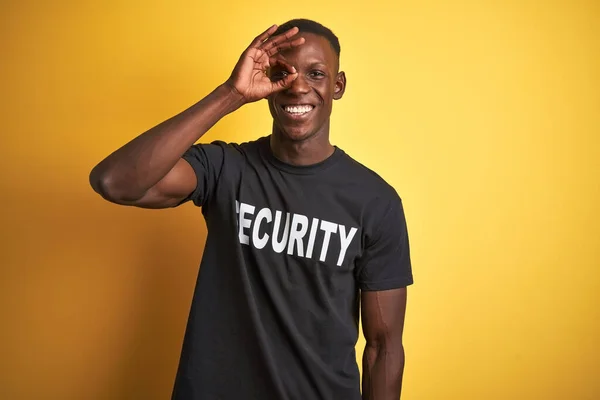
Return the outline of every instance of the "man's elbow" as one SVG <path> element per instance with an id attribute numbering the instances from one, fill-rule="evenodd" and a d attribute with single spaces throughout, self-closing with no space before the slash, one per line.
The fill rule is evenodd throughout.
<path id="1" fill-rule="evenodd" d="M 127 185 L 130 189 L 126 189 L 116 181 L 112 175 L 108 173 L 103 173 L 93 169 L 89 176 L 89 182 L 93 190 L 100 195 L 103 199 L 116 204 L 130 204 L 143 197 L 143 194 L 133 193 L 131 185 Z"/>
<path id="2" fill-rule="evenodd" d="M 368 357 L 373 359 L 373 362 L 385 364 L 387 370 L 394 374 L 397 373 L 401 376 L 404 368 L 405 354 L 403 343 L 399 340 L 395 341 L 388 341 L 372 340 L 366 342 L 365 353 Z"/>
<path id="3" fill-rule="evenodd" d="M 388 399 L 397 399 L 401 394 L 404 369 L 404 349 L 401 343 L 392 344 L 388 342 L 372 341 L 367 341 L 364 354 L 364 368 L 365 374 L 363 378 L 364 389 L 363 400 Z"/>
<path id="4" fill-rule="evenodd" d="M 366 347 L 370 349 L 375 350 L 379 352 L 393 353 L 404 352 L 404 347 L 402 341 L 366 341 Z"/>

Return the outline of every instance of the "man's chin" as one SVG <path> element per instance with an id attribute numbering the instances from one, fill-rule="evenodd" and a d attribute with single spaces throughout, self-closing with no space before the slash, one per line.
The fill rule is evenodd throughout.
<path id="1" fill-rule="evenodd" d="M 311 138 L 315 135 L 310 132 L 305 132 L 301 133 L 293 133 L 289 135 L 288 134 L 289 139 L 295 142 L 301 142 Z"/>
<path id="2" fill-rule="evenodd" d="M 284 126 L 279 132 L 285 139 L 293 141 L 303 141 L 313 136 L 313 132 L 305 127 L 294 127 Z"/>

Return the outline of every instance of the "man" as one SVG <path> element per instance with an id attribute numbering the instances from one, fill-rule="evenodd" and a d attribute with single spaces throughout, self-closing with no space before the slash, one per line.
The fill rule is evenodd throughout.
<path id="1" fill-rule="evenodd" d="M 311 20 L 293 20 L 279 27 L 273 26 L 255 39 L 240 58 L 229 79 L 196 104 L 132 140 L 99 163 L 90 173 L 91 186 L 106 199 L 117 204 L 149 208 L 175 207 L 190 200 L 201 208 L 209 230 L 186 331 L 172 399 L 230 400 L 247 399 L 268 400 L 397 400 L 400 395 L 404 363 L 402 337 L 406 300 L 406 286 L 413 283 L 405 219 L 400 198 L 389 184 L 328 141 L 333 100 L 342 99 L 346 85 L 345 73 L 339 71 L 339 40 L 330 30 Z M 193 144 L 218 121 L 244 104 L 267 98 L 274 125 L 269 136 L 237 145 L 218 141 L 208 144 Z M 367 344 L 363 358 L 362 396 L 355 350 L 358 333 L 359 308 L 362 312 L 363 329 Z"/>

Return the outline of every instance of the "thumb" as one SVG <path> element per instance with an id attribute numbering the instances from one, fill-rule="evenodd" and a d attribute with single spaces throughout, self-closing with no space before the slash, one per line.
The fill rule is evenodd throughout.
<path id="1" fill-rule="evenodd" d="M 272 86 L 274 91 L 281 90 L 290 86 L 294 80 L 298 78 L 298 73 L 295 67 L 290 64 L 281 57 L 273 57 L 269 60 L 271 65 L 275 66 L 286 72 L 282 78 L 272 82 Z"/>
<path id="2" fill-rule="evenodd" d="M 282 90 L 291 86 L 294 80 L 298 79 L 298 73 L 294 71 L 293 73 L 289 73 L 283 78 L 276 81 L 272 82 L 274 92 L 275 91 L 277 91 Z"/>

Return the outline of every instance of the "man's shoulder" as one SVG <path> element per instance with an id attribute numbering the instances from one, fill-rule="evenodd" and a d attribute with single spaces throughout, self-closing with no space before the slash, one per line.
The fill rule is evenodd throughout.
<path id="1" fill-rule="evenodd" d="M 257 151 L 262 143 L 268 138 L 265 137 L 261 137 L 253 140 L 243 141 L 227 141 L 220 139 L 214 140 L 208 143 L 200 144 L 202 146 L 214 146 L 219 147 L 225 151 L 244 152 L 253 151 Z"/>
<path id="2" fill-rule="evenodd" d="M 378 196 L 384 196 L 391 200 L 399 197 L 396 190 L 387 180 L 374 170 L 350 155 L 344 152 L 344 162 L 341 166 L 345 169 L 342 173 L 362 188 L 363 188 L 366 193 L 370 193 Z"/>
<path id="3" fill-rule="evenodd" d="M 191 150 L 206 155 L 208 160 L 212 160 L 221 164 L 231 166 L 244 164 L 245 162 L 258 156 L 260 152 L 260 145 L 263 143 L 265 138 L 259 138 L 257 139 L 243 142 L 235 141 L 228 141 L 220 139 L 195 144 Z"/>

